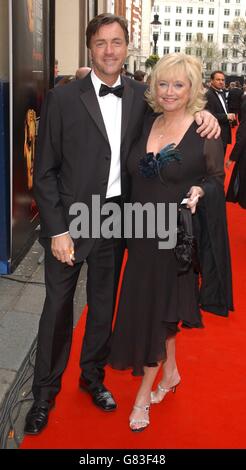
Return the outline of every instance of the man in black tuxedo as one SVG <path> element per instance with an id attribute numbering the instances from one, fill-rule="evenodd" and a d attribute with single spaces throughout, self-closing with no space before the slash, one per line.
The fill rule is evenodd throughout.
<path id="1" fill-rule="evenodd" d="M 225 76 L 223 72 L 219 71 L 214 71 L 211 75 L 211 82 L 210 87 L 206 94 L 207 103 L 206 108 L 217 118 L 219 123 L 221 127 L 221 136 L 224 148 L 224 154 L 226 151 L 227 144 L 231 143 L 231 132 L 230 123 L 235 120 L 235 114 L 229 113 L 228 108 L 226 102 L 224 91 L 225 85 Z"/>
<path id="2" fill-rule="evenodd" d="M 119 238 L 72 238 L 68 228 L 73 217 L 69 213 L 70 206 L 76 202 L 84 202 L 91 211 L 93 195 L 100 195 L 101 205 L 106 201 L 112 201 L 122 205 L 129 192 L 129 180 L 126 168 L 126 160 L 131 145 L 141 131 L 143 119 L 147 106 L 144 97 L 145 86 L 120 74 L 127 54 L 127 46 L 129 41 L 126 19 L 109 14 L 102 14 L 94 18 L 88 25 L 86 34 L 93 64 L 92 71 L 82 80 L 77 80 L 63 87 L 57 87 L 49 92 L 43 109 L 38 136 L 38 148 L 35 165 L 34 180 L 35 195 L 39 207 L 41 224 L 41 242 L 45 249 L 45 268 L 46 298 L 40 322 L 33 388 L 34 402 L 26 417 L 25 434 L 37 434 L 47 425 L 49 412 L 61 387 L 61 378 L 69 357 L 73 324 L 73 297 L 82 263 L 86 260 L 88 266 L 87 289 L 88 314 L 80 361 L 81 373 L 79 382 L 80 388 L 87 391 L 96 405 L 105 411 L 113 411 L 116 407 L 115 399 L 103 384 L 110 340 L 115 299 L 124 246 L 123 240 Z M 197 116 L 200 132 L 213 136 L 220 133 L 216 119 L 205 111 Z"/>
<path id="3" fill-rule="evenodd" d="M 240 113 L 242 101 L 243 91 L 240 85 L 240 82 L 236 81 L 237 82 L 231 82 L 229 87 L 228 100 L 228 108 L 230 113 L 234 113 L 236 117 L 236 119 L 232 126 L 234 128 L 237 124 L 237 118 L 238 118 L 240 122 Z"/>

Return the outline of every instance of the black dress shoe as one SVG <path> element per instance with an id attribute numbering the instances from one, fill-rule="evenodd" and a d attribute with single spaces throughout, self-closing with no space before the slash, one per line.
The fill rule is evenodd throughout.
<path id="1" fill-rule="evenodd" d="M 25 434 L 35 435 L 41 432 L 48 422 L 48 418 L 50 410 L 54 405 L 54 400 L 50 401 L 40 400 L 35 400 L 26 417 L 26 421 L 24 429 Z"/>
<path id="2" fill-rule="evenodd" d="M 82 378 L 80 378 L 79 383 L 80 389 L 89 393 L 91 396 L 94 404 L 99 407 L 104 411 L 112 411 L 116 409 L 117 405 L 110 391 L 109 392 L 103 384 L 101 384 L 91 389 L 88 386 Z"/>

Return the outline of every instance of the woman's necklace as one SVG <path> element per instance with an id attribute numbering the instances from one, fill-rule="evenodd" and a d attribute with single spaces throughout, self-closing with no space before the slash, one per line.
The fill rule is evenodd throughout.
<path id="1" fill-rule="evenodd" d="M 157 138 L 160 139 L 161 139 L 166 136 L 169 131 L 167 127 L 167 129 L 165 129 L 166 125 L 163 121 L 163 118 L 160 118 L 159 120 L 159 124 L 162 124 L 158 126 L 160 128 L 158 129 L 157 127 Z"/>

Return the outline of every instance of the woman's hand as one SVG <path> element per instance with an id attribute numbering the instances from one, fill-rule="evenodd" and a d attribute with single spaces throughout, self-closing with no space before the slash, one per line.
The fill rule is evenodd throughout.
<path id="1" fill-rule="evenodd" d="M 201 137 L 205 137 L 209 139 L 213 138 L 217 139 L 220 135 L 221 131 L 219 124 L 217 120 L 211 113 L 206 110 L 202 110 L 202 111 L 195 113 L 195 120 L 198 126 L 197 133 L 201 134 Z"/>
<path id="2" fill-rule="evenodd" d="M 188 196 L 187 207 L 191 209 L 191 212 L 192 214 L 196 212 L 196 206 L 199 200 L 199 198 L 204 196 L 204 192 L 202 188 L 198 186 L 192 186 L 189 191 L 187 195 Z"/>

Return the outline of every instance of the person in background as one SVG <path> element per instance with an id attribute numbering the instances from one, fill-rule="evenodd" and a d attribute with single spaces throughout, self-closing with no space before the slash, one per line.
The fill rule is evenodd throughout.
<path id="1" fill-rule="evenodd" d="M 134 79 L 140 82 L 144 83 L 145 75 L 146 77 L 146 72 L 145 72 L 141 70 L 136 70 L 134 73 Z"/>
<path id="2" fill-rule="evenodd" d="M 75 76 L 76 79 L 82 79 L 86 77 L 91 71 L 91 68 L 89 67 L 84 66 L 77 69 Z"/>
<path id="3" fill-rule="evenodd" d="M 230 113 L 234 113 L 235 115 L 235 120 L 231 122 L 231 127 L 235 127 L 238 123 L 238 118 L 240 121 L 240 112 L 241 104 L 243 93 L 240 83 L 237 81 L 235 82 L 231 82 L 229 86 L 228 101 L 228 108 Z"/>
<path id="4" fill-rule="evenodd" d="M 54 76 L 55 84 L 57 79 L 59 72 L 58 65 L 58 61 L 59 60 L 55 59 L 54 72 Z"/>
<path id="5" fill-rule="evenodd" d="M 238 203 L 242 208 L 246 209 L 246 95 L 242 100 L 241 109 L 240 113 L 241 117 L 240 123 L 236 135 L 236 141 L 229 158 L 226 163 L 226 167 L 229 168 L 234 161 L 235 163 L 231 176 L 226 197 L 227 202 L 231 202 Z"/>
<path id="6" fill-rule="evenodd" d="M 226 151 L 227 144 L 231 143 L 231 130 L 230 123 L 235 120 L 235 114 L 229 112 L 226 102 L 225 97 L 224 91 L 225 85 L 225 74 L 221 71 L 214 71 L 211 75 L 211 84 L 209 89 L 206 94 L 207 103 L 206 108 L 217 118 L 219 123 L 221 127 L 221 136 L 223 143 L 224 151 L 224 155 Z"/>
<path id="7" fill-rule="evenodd" d="M 106 201 L 121 205 L 128 199 L 130 183 L 126 162 L 131 146 L 141 132 L 144 116 L 147 111 L 143 85 L 120 74 L 126 59 L 129 37 L 126 18 L 104 13 L 93 18 L 86 28 L 86 42 L 91 54 L 92 71 L 82 80 L 75 80 L 66 86 L 53 88 L 49 92 L 44 105 L 40 122 L 34 172 L 34 191 L 40 214 L 41 229 L 40 240 L 45 249 L 45 271 L 46 297 L 39 327 L 33 386 L 34 403 L 28 413 L 24 430 L 25 434 L 38 434 L 47 424 L 50 410 L 61 387 L 62 376 L 70 354 L 73 326 L 73 297 L 81 268 L 85 260 L 88 266 L 87 277 L 87 294 L 88 312 L 80 360 L 81 373 L 78 387 L 90 395 L 94 404 L 102 410 L 108 412 L 115 410 L 117 406 L 113 396 L 104 384 L 105 366 L 108 360 L 114 308 L 120 270 L 125 245 L 123 238 L 107 238 L 102 235 L 97 238 L 91 234 L 86 238 L 71 237 L 70 224 L 74 219 L 69 209 L 74 203 L 83 201 L 92 216 L 93 195 L 100 198 L 100 210 Z M 196 114 L 200 134 L 210 136 L 219 135 L 220 130 L 216 119 L 206 111 Z M 99 212 L 100 227 L 105 217 Z"/>
<path id="8" fill-rule="evenodd" d="M 140 203 L 143 207 L 150 203 L 156 206 L 162 201 L 168 208 L 170 203 L 181 205 L 183 198 L 187 198 L 185 211 L 200 235 L 202 282 L 199 299 L 198 290 L 198 274 L 190 253 L 190 262 L 184 267 L 172 248 L 164 247 L 160 249 L 158 245 L 159 238 L 157 232 L 155 237 L 148 238 L 148 227 L 146 223 L 143 227 L 144 238 L 134 237 L 128 239 L 128 259 L 124 275 L 115 327 L 113 332 L 109 362 L 115 368 L 119 370 L 133 368 L 133 375 L 141 375 L 142 379 L 129 420 L 130 429 L 135 432 L 143 431 L 150 424 L 149 405 L 161 403 L 168 392 L 175 391 L 181 380 L 175 356 L 175 343 L 179 322 L 185 327 L 202 328 L 200 306 L 216 313 L 228 315 L 228 310 L 233 308 L 232 296 L 230 259 L 226 220 L 224 189 L 224 158 L 222 140 L 203 138 L 198 134 L 195 113 L 204 109 L 205 104 L 202 82 L 201 63 L 190 55 L 173 53 L 159 60 L 152 73 L 150 89 L 147 93 L 148 101 L 156 113 L 146 117 L 141 136 L 132 148 L 126 164 L 132 180 L 131 204 Z M 153 383 L 160 367 L 162 371 L 161 378 L 156 390 L 152 391 Z M 188 253 L 186 249 L 183 261 L 187 260 Z M 172 227 L 174 235 L 176 227 Z M 168 226 L 167 218 L 164 225 Z"/>
<path id="9" fill-rule="evenodd" d="M 63 75 L 65 76 L 61 77 L 59 81 L 58 80 L 56 86 L 60 86 L 65 85 L 75 80 L 75 76 L 71 75 Z"/>

